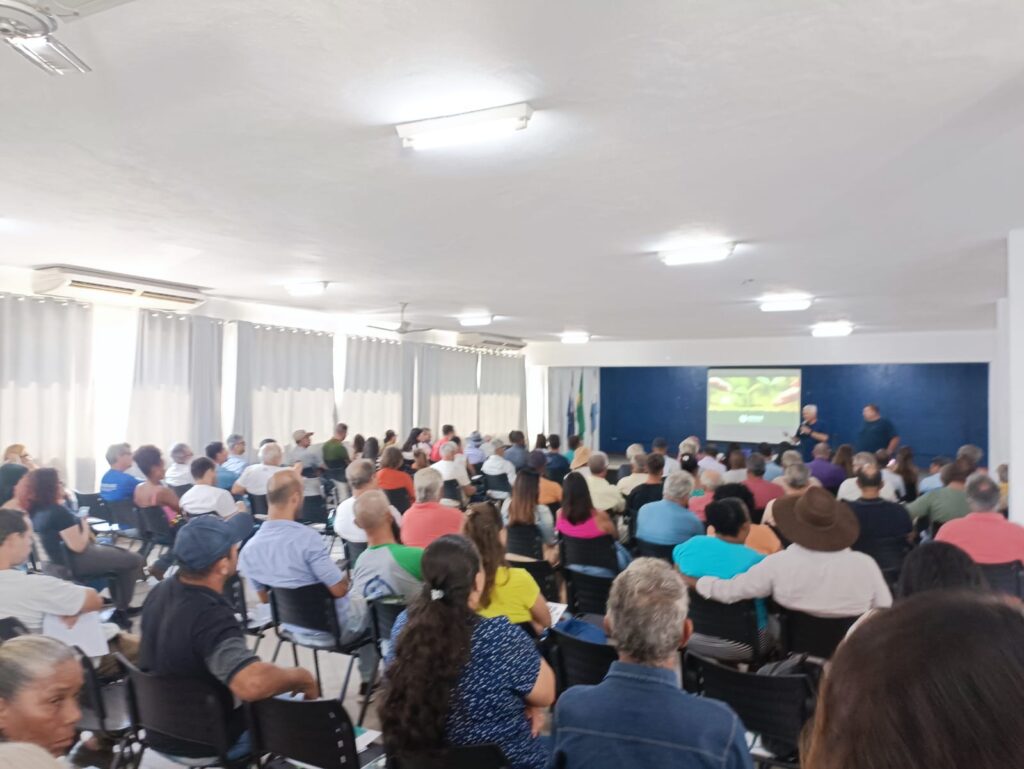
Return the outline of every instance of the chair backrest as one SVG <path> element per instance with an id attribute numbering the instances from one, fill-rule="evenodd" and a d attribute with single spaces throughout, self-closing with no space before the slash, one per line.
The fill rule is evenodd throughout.
<path id="1" fill-rule="evenodd" d="M 89 517 L 99 518 L 110 521 L 110 512 L 99 493 L 91 493 L 75 492 L 79 513 L 87 509 Z"/>
<path id="2" fill-rule="evenodd" d="M 617 653 L 612 645 L 592 643 L 564 633 L 556 627 L 551 630 L 558 651 L 557 657 L 560 670 L 560 684 L 565 688 L 577 685 L 595 685 L 603 680 L 613 662 L 618 659 Z"/>
<path id="3" fill-rule="evenodd" d="M 270 588 L 271 610 L 275 625 L 285 623 L 308 629 L 330 633 L 336 640 L 340 637 L 334 598 L 323 584 L 317 583 L 297 588 L 280 588 L 274 587 Z"/>
<path id="4" fill-rule="evenodd" d="M 411 500 L 409 495 L 407 489 L 403 488 L 387 489 L 384 492 L 392 506 L 396 508 L 401 513 L 405 513 L 411 505 Z"/>
<path id="5" fill-rule="evenodd" d="M 135 728 L 158 732 L 174 739 L 211 747 L 212 753 L 223 759 L 232 745 L 225 716 L 234 706 L 226 692 L 219 691 L 206 681 L 176 676 L 159 676 L 142 672 L 123 656 L 117 653 L 117 658 L 128 674 L 132 721 Z"/>
<path id="6" fill-rule="evenodd" d="M 368 548 L 367 542 L 359 543 L 343 540 L 343 547 L 350 571 L 354 566 L 359 556 Z"/>
<path id="7" fill-rule="evenodd" d="M 173 534 L 170 524 L 162 507 L 144 507 L 139 509 L 139 517 L 146 536 L 155 543 L 169 545 L 173 542 Z"/>
<path id="8" fill-rule="evenodd" d="M 562 573 L 566 582 L 569 611 L 573 613 L 583 613 L 604 615 L 607 610 L 607 601 L 614 578 L 588 575 L 569 569 L 563 569 Z"/>
<path id="9" fill-rule="evenodd" d="M 760 655 L 760 641 L 756 605 L 752 600 L 741 601 L 731 604 L 726 604 L 704 598 L 691 589 L 688 616 L 692 620 L 694 632 L 702 635 L 734 642 L 748 646 L 751 650 L 752 658 L 757 659 Z"/>
<path id="10" fill-rule="evenodd" d="M 990 587 L 994 590 L 1018 597 L 1022 595 L 1022 569 L 1021 562 L 1014 562 L 995 564 L 979 564 L 979 567 L 984 575 Z"/>
<path id="11" fill-rule="evenodd" d="M 787 609 L 783 613 L 783 646 L 787 652 L 805 653 L 825 659 L 830 658 L 858 617 L 854 616 L 825 618 L 813 616 L 802 612 Z"/>
<path id="12" fill-rule="evenodd" d="M 298 522 L 305 524 L 323 524 L 327 522 L 329 517 L 325 497 L 318 495 L 303 496 L 303 503 Z"/>
<path id="13" fill-rule="evenodd" d="M 381 652 L 381 644 L 390 639 L 393 626 L 401 612 L 407 608 L 404 596 L 397 595 L 381 596 L 369 600 L 368 605 L 370 616 L 370 629 L 372 640 Z"/>
<path id="14" fill-rule="evenodd" d="M 266 495 L 260 495 L 249 493 L 248 495 L 252 514 L 255 516 L 260 514 L 264 516 L 268 514 L 269 508 L 268 500 Z"/>
<path id="15" fill-rule="evenodd" d="M 336 699 L 304 701 L 269 698 L 248 705 L 255 756 L 268 754 L 324 769 L 358 769 L 359 765 L 353 725 L 342 704 Z"/>
<path id="16" fill-rule="evenodd" d="M 248 611 L 245 596 L 244 587 L 240 575 L 236 573 L 226 581 L 223 593 L 231 605 L 235 613 L 239 618 L 242 629 L 245 630 L 248 625 Z"/>
<path id="17" fill-rule="evenodd" d="M 543 539 L 539 526 L 524 524 L 514 524 L 506 527 L 506 552 L 534 559 L 543 559 Z"/>
<path id="18" fill-rule="evenodd" d="M 559 602 L 560 598 L 556 573 L 554 568 L 547 560 L 539 559 L 532 561 L 509 560 L 508 565 L 513 568 L 522 568 L 530 574 L 538 585 L 546 601 Z"/>
<path id="19" fill-rule="evenodd" d="M 194 484 L 189 483 L 170 487 L 171 489 L 179 499 L 188 491 L 192 488 Z"/>
<path id="20" fill-rule="evenodd" d="M 608 569 L 613 573 L 618 573 L 618 561 L 615 548 L 615 540 L 609 535 L 604 535 L 596 538 L 584 539 L 562 535 L 561 540 L 562 565 L 584 565 Z"/>
<path id="21" fill-rule="evenodd" d="M 688 654 L 686 660 L 697 659 L 700 680 L 699 687 L 704 696 L 727 703 L 737 714 L 748 732 L 790 744 L 797 744 L 802 728 L 812 713 L 814 690 L 810 678 L 805 675 L 789 675 L 771 676 L 739 671 L 708 659 Z"/>
<path id="22" fill-rule="evenodd" d="M 871 556 L 876 562 L 885 577 L 893 585 L 900 575 L 903 563 L 911 548 L 906 536 L 871 540 L 866 541 L 861 549 L 861 551 Z"/>
<path id="23" fill-rule="evenodd" d="M 27 635 L 30 631 L 20 620 L 14 617 L 5 617 L 0 619 L 0 643 L 22 635 Z"/>
<path id="24" fill-rule="evenodd" d="M 462 495 L 462 491 L 458 480 L 453 479 L 443 481 L 442 498 L 458 502 L 461 504 L 463 500 Z"/>
<path id="25" fill-rule="evenodd" d="M 389 755 L 387 763 L 388 769 L 509 769 L 511 765 L 499 746 L 494 744 L 483 744 L 468 746 L 452 747 L 445 750 L 440 755 L 406 756 L 398 757 Z"/>
<path id="26" fill-rule="evenodd" d="M 636 546 L 637 555 L 643 557 L 650 557 L 663 560 L 673 564 L 673 555 L 674 545 L 663 545 L 649 542 L 637 539 L 635 542 Z"/>
<path id="27" fill-rule="evenodd" d="M 128 499 L 112 502 L 105 503 L 113 522 L 123 529 L 131 529 L 140 530 L 142 526 L 139 514 L 132 499 Z"/>
<path id="28" fill-rule="evenodd" d="M 503 473 L 501 474 L 491 474 L 483 473 L 485 491 L 489 491 L 511 493 L 512 488 L 507 475 Z"/>

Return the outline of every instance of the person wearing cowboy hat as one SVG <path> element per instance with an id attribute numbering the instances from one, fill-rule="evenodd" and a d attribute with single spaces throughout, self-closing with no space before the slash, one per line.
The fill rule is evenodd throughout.
<path id="1" fill-rule="evenodd" d="M 704 598 L 729 603 L 750 599 L 771 597 L 784 608 L 822 617 L 858 617 L 869 610 L 892 606 L 892 596 L 877 563 L 868 555 L 850 549 L 859 536 L 860 530 L 858 519 L 849 506 L 821 488 L 813 487 L 801 496 L 787 496 L 775 500 L 774 511 L 777 529 L 792 544 L 783 551 L 769 556 L 745 572 L 730 579 L 707 577 L 685 579 Z"/>

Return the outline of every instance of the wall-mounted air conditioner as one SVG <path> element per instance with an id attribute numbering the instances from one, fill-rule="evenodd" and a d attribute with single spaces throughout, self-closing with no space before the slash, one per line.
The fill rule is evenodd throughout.
<path id="1" fill-rule="evenodd" d="M 62 266 L 52 266 L 34 270 L 32 280 L 33 293 L 61 297 L 92 303 L 111 304 L 161 310 L 184 311 L 192 310 L 205 302 L 206 298 L 199 287 L 141 279 L 135 277 Z"/>
<path id="2" fill-rule="evenodd" d="M 525 341 L 519 338 L 512 337 L 495 334 L 477 333 L 459 333 L 456 343 L 460 346 L 494 350 L 514 351 L 523 349 L 526 345 Z"/>

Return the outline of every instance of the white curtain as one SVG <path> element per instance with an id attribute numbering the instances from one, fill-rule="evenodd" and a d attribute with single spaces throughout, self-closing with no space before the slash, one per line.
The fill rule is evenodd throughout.
<path id="1" fill-rule="evenodd" d="M 432 345 L 422 345 L 419 355 L 418 380 L 418 407 L 417 420 L 420 426 L 432 428 L 438 435 L 442 424 L 453 424 L 461 435 L 466 435 L 478 427 L 478 353 L 439 347 Z"/>
<path id="2" fill-rule="evenodd" d="M 386 430 L 393 429 L 401 436 L 411 428 L 411 413 L 405 416 L 406 400 L 411 401 L 412 376 L 404 377 L 404 369 L 411 346 L 398 342 L 367 338 L 351 337 L 347 339 L 345 374 L 340 420 L 349 425 L 350 433 L 382 438 Z M 407 379 L 410 393 L 403 392 Z"/>
<path id="3" fill-rule="evenodd" d="M 172 444 L 181 441 L 189 443 L 198 457 L 206 443 L 220 438 L 221 363 L 223 322 L 209 318 L 148 311 L 140 314 L 128 432 L 128 441 L 133 445 L 154 444 L 166 452 Z"/>
<path id="4" fill-rule="evenodd" d="M 291 444 L 291 433 L 299 428 L 315 432 L 315 443 L 328 438 L 335 422 L 333 363 L 333 337 L 328 333 L 305 330 L 263 326 L 241 321 L 237 325 L 237 355 L 233 431 L 244 435 L 251 445 L 257 445 L 263 438 L 273 438 L 284 446 Z"/>
<path id="5" fill-rule="evenodd" d="M 584 445 L 596 450 L 600 445 L 600 369 L 596 367 L 550 367 L 548 371 L 548 423 L 550 431 L 559 434 L 564 439 L 571 435 L 581 435 Z"/>
<path id="6" fill-rule="evenodd" d="M 23 443 L 39 464 L 55 467 L 61 472 L 70 488 L 92 491 L 95 486 L 95 462 L 92 456 L 93 412 L 91 357 L 92 308 L 75 302 L 10 295 L 0 296 L 0 446 Z"/>
<path id="7" fill-rule="evenodd" d="M 525 361 L 523 357 L 497 354 L 481 353 L 480 358 L 479 420 L 478 429 L 484 434 L 505 434 L 514 429 L 525 429 L 526 378 L 525 373 Z"/>

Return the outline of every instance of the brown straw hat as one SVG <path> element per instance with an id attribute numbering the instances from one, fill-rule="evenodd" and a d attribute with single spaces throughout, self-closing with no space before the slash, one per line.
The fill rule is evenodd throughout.
<path id="1" fill-rule="evenodd" d="M 571 469 L 574 470 L 581 468 L 587 465 L 591 455 L 591 450 L 587 447 L 581 446 L 575 450 L 573 461 L 571 464 Z"/>
<path id="2" fill-rule="evenodd" d="M 811 487 L 802 496 L 789 495 L 776 499 L 773 504 L 773 513 L 777 526 L 785 538 L 810 550 L 829 552 L 838 551 L 851 546 L 859 538 L 860 526 L 857 517 L 846 503 L 835 498 L 827 491 L 818 487 Z"/>

